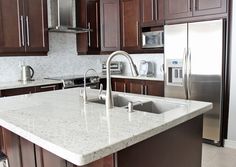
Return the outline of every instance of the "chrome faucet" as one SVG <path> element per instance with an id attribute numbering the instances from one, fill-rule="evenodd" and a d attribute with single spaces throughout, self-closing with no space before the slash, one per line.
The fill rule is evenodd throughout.
<path id="1" fill-rule="evenodd" d="M 107 63 L 106 61 L 107 71 L 107 81 L 106 98 L 106 108 L 109 109 L 113 108 L 114 106 L 113 98 L 112 94 L 111 81 L 111 74 L 110 69 L 111 61 L 114 57 L 118 55 L 122 55 L 128 59 L 131 69 L 132 75 L 134 76 L 138 76 L 138 73 L 135 65 L 132 59 L 128 53 L 123 51 L 115 51 L 117 52 L 113 52 L 108 58 Z"/>
<path id="2" fill-rule="evenodd" d="M 95 73 L 99 78 L 98 74 L 95 69 L 89 69 L 85 72 L 84 77 L 84 88 L 83 95 L 84 103 L 87 104 L 88 100 L 87 96 L 86 85 L 87 85 L 86 80 L 87 76 L 86 78 L 88 72 L 92 71 L 95 72 Z"/>

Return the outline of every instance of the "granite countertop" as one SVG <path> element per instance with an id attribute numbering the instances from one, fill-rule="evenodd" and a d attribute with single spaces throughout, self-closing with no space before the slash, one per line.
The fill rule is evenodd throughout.
<path id="1" fill-rule="evenodd" d="M 63 82 L 61 81 L 52 80 L 44 79 L 40 79 L 42 80 L 29 81 L 27 82 L 17 81 L 13 82 L 15 81 L 9 82 L 0 82 L 0 90 L 12 89 L 21 88 L 28 87 L 39 86 L 44 85 L 59 84 Z"/>
<path id="2" fill-rule="evenodd" d="M 84 104 L 80 94 L 80 88 L 74 88 L 72 89 L 60 90 L 56 91 L 10 97 L 0 99 L 0 126 L 1 126 L 45 149 L 74 164 L 80 166 L 87 164 L 142 141 L 184 122 L 204 113 L 212 108 L 212 104 L 210 103 L 166 98 L 119 93 L 120 95 L 127 96 L 145 98 L 145 100 L 157 100 L 161 102 L 167 102 L 177 104 L 180 106 L 162 114 L 156 114 L 137 111 L 130 113 L 124 108 L 114 108 L 107 112 L 105 105 L 92 103 Z M 88 90 L 88 98 L 92 98 L 97 97 L 99 91 L 95 90 Z"/>

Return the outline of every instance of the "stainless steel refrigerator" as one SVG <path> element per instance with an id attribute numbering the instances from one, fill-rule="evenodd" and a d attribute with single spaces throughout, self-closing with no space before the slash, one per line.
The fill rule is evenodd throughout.
<path id="1" fill-rule="evenodd" d="M 202 101 L 213 102 L 213 109 L 204 115 L 203 132 L 203 138 L 215 143 L 220 143 L 221 128 L 222 92 L 223 56 L 224 49 L 223 45 L 224 34 L 223 36 L 224 29 L 223 20 L 213 20 L 215 21 L 210 21 L 191 23 L 171 25 L 167 25 L 164 27 L 165 39 L 165 96 L 179 98 Z"/>

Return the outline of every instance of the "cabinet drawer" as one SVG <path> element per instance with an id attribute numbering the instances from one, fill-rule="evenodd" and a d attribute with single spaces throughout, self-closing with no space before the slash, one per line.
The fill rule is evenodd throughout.
<path id="1" fill-rule="evenodd" d="M 61 89 L 61 85 L 59 84 L 54 84 L 52 85 L 47 85 L 39 86 L 35 88 L 36 90 L 36 92 L 43 92 L 57 90 Z"/>
<path id="2" fill-rule="evenodd" d="M 23 88 L 12 89 L 2 90 L 1 93 L 1 97 L 14 96 L 18 95 L 27 94 L 35 93 L 35 87 L 27 87 Z"/>

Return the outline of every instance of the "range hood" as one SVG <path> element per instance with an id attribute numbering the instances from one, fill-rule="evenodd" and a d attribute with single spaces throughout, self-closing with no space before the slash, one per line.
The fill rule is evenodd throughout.
<path id="1" fill-rule="evenodd" d="M 75 0 L 49 0 L 49 9 L 48 7 L 49 13 L 49 31 L 53 32 L 70 33 L 85 33 L 91 31 L 91 29 L 76 27 L 76 9 Z"/>

